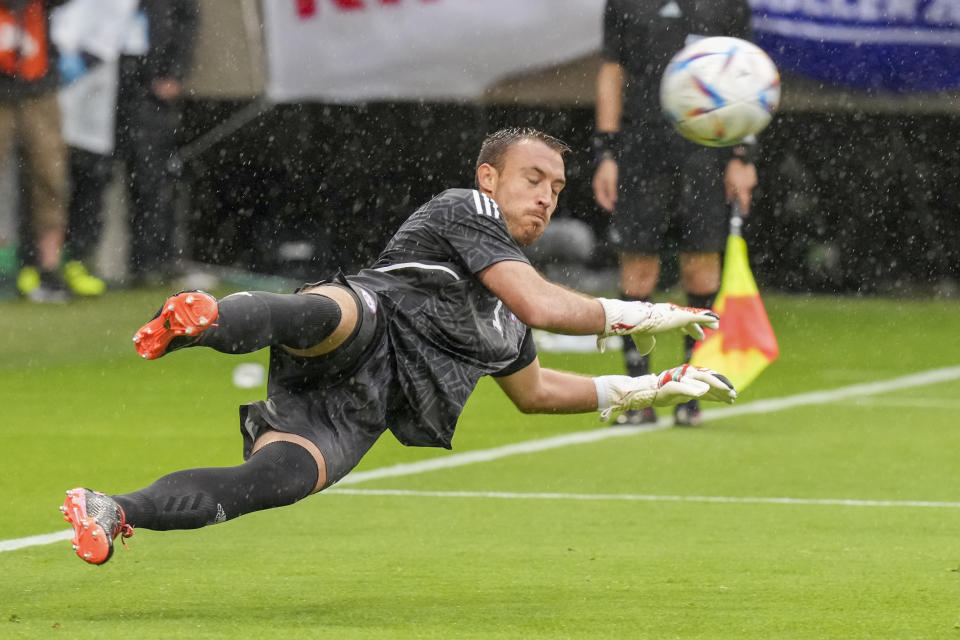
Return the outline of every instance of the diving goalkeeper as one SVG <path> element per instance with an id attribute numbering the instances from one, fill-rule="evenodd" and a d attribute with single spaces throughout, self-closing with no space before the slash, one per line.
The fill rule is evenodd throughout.
<path id="1" fill-rule="evenodd" d="M 491 374 L 514 404 L 524 413 L 570 413 L 599 411 L 605 420 L 622 411 L 675 404 L 695 398 L 730 403 L 737 397 L 732 385 L 718 373 L 685 365 L 657 375 L 588 377 L 540 367 L 530 327 L 568 334 L 634 337 L 645 352 L 653 348 L 655 333 L 676 329 L 702 339 L 702 326 L 717 328 L 718 317 L 708 310 L 589 297 L 545 280 L 530 264 L 520 248 L 537 240 L 549 222 L 565 184 L 564 143 L 534 129 L 506 129 L 485 138 L 476 163 L 476 189 L 448 189 L 418 209 L 399 229 L 371 268 L 306 286 L 293 294 L 238 292 L 219 300 L 201 291 L 176 293 L 133 337 L 142 357 L 152 360 L 184 347 L 205 347 L 236 355 L 270 347 L 268 398 L 240 407 L 244 463 L 234 467 L 190 469 L 172 473 L 135 492 L 111 496 L 83 488 L 70 489 L 61 510 L 74 529 L 73 547 L 82 559 L 96 565 L 110 560 L 116 536 L 130 537 L 135 527 L 156 530 L 200 528 L 256 511 L 291 504 L 334 484 L 348 473 L 387 429 L 405 445 L 450 448 L 457 419 L 480 377 Z"/>

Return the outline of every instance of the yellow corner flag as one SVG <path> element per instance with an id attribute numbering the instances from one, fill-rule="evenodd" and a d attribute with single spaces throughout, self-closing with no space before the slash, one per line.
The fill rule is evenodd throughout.
<path id="1" fill-rule="evenodd" d="M 721 284 L 713 310 L 721 317 L 719 330 L 705 330 L 706 336 L 695 348 L 691 364 L 712 369 L 724 374 L 740 392 L 744 390 L 764 369 L 778 357 L 778 345 L 749 265 L 747 246 L 741 234 L 742 219 L 736 206 L 731 222 L 731 231 L 727 241 Z"/>

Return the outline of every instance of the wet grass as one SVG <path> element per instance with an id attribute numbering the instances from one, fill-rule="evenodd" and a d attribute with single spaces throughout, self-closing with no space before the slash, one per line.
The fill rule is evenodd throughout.
<path id="1" fill-rule="evenodd" d="M 957 633 L 960 559 L 955 456 L 959 443 L 960 382 L 954 381 L 766 413 L 717 419 L 701 427 L 632 435 L 344 487 L 371 493 L 324 493 L 296 505 L 196 531 L 139 533 L 104 567 L 80 563 L 65 541 L 0 553 L 0 638 L 129 636 L 150 638 L 319 637 L 354 638 L 935 638 Z M 0 384 L 3 398 L 0 541 L 64 529 L 56 509 L 64 489 L 81 484 L 112 492 L 133 490 L 178 467 L 236 464 L 241 459 L 236 404 L 263 397 L 264 388 L 237 389 L 229 381 L 238 362 L 266 362 L 265 353 L 234 358 L 194 349 L 152 363 L 138 360 L 128 338 L 162 301 L 164 291 L 122 292 L 56 309 L 14 302 L 0 305 Z M 960 365 L 956 303 L 768 296 L 765 301 L 780 342 L 782 357 L 742 394 L 741 403 L 886 379 L 930 369 Z M 521 416 L 486 379 L 466 407 L 453 454 L 572 432 L 605 429 L 594 416 Z M 386 435 L 362 463 L 360 470 L 451 455 L 444 451 L 402 448 Z M 545 365 L 589 373 L 621 373 L 618 354 L 541 354 Z M 656 370 L 676 363 L 680 340 L 665 337 L 654 357 Z"/>

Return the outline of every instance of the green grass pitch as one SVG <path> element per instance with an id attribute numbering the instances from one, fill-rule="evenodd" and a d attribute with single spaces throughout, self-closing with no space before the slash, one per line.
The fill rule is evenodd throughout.
<path id="1" fill-rule="evenodd" d="M 764 300 L 781 345 L 781 357 L 742 396 L 735 408 L 766 400 L 768 410 L 725 416 L 717 411 L 703 427 L 638 433 L 361 482 L 288 506 L 194 532 L 139 532 L 102 567 L 84 565 L 65 541 L 0 552 L 0 638 L 555 638 L 942 638 L 960 635 L 960 498 L 956 462 L 960 444 L 960 347 L 957 302 L 769 296 Z M 236 358 L 198 349 L 148 363 L 137 358 L 129 337 L 163 300 L 163 291 L 119 292 L 58 308 L 15 302 L 0 304 L 0 394 L 2 398 L 0 549 L 6 541 L 65 530 L 57 508 L 66 488 L 82 485 L 114 493 L 133 490 L 176 468 L 238 464 L 240 447 L 236 405 L 262 397 L 264 389 L 236 389 L 229 378 L 237 363 L 267 361 L 265 352 Z M 574 433 L 605 434 L 596 416 L 521 416 L 489 380 L 483 380 L 462 418 L 452 452 L 402 448 L 387 433 L 357 470 L 367 471 Z M 773 402 L 779 398 L 879 382 L 934 369 L 948 371 L 939 382 L 786 407 Z M 596 374 L 623 372 L 618 354 L 541 355 L 545 365 Z M 680 339 L 662 338 L 653 359 L 656 370 L 675 365 Z"/>

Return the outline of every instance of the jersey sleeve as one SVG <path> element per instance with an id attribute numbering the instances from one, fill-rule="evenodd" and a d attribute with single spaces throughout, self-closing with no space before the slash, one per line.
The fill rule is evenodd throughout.
<path id="1" fill-rule="evenodd" d="M 439 232 L 448 244 L 453 253 L 462 261 L 470 272 L 475 274 L 496 263 L 508 260 L 520 261 L 529 264 L 529 260 L 509 234 L 501 212 L 496 204 L 492 199 L 476 190 L 460 190 L 451 206 L 443 206 L 435 214 Z"/>
<path id="2" fill-rule="evenodd" d="M 620 3 L 616 0 L 607 0 L 604 11 L 603 24 L 603 37 L 601 53 L 603 61 L 615 63 L 625 66 L 624 27 L 624 15 Z"/>
<path id="3" fill-rule="evenodd" d="M 505 377 L 516 373 L 531 364 L 537 357 L 537 350 L 532 335 L 532 330 L 528 327 L 520 347 L 519 354 L 514 361 L 498 372 L 491 374 L 494 377 Z"/>

